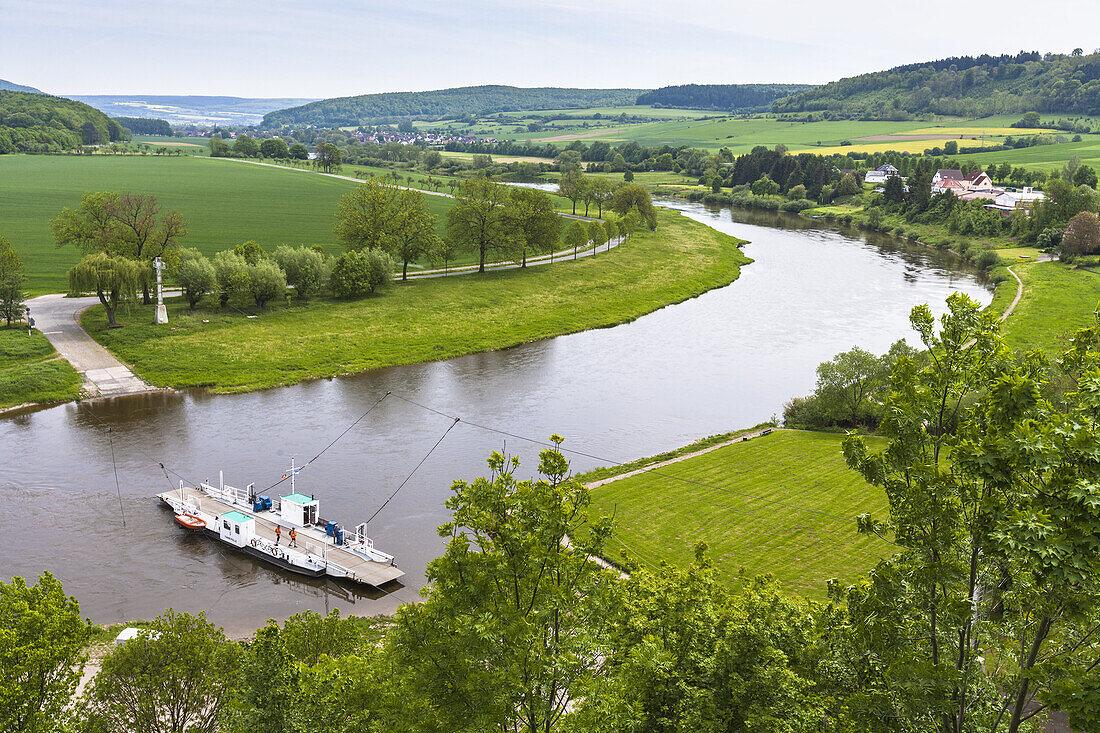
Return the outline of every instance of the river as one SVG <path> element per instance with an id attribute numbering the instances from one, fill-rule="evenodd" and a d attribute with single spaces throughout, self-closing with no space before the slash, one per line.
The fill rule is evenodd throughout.
<path id="1" fill-rule="evenodd" d="M 912 305 L 928 303 L 940 314 L 946 296 L 957 289 L 986 304 L 992 296 L 973 270 L 940 251 L 902 245 L 892 238 L 824 227 L 794 216 L 663 202 L 713 227 L 750 241 L 744 252 L 755 259 L 732 285 L 623 325 L 436 363 L 388 369 L 242 395 L 214 396 L 197 391 L 137 396 L 80 406 L 75 403 L 1 420 L 0 437 L 7 461 L 0 482 L 0 577 L 53 572 L 96 623 L 153 617 L 168 607 L 206 614 L 232 634 L 246 634 L 265 621 L 308 609 L 369 615 L 387 613 L 418 596 L 427 564 L 444 546 L 434 529 L 448 518 L 444 505 L 452 479 L 482 476 L 489 451 L 503 450 L 523 456 L 522 477 L 534 472 L 538 447 L 514 435 L 542 439 L 556 432 L 565 436 L 577 471 L 672 449 L 708 435 L 757 424 L 780 412 L 786 399 L 812 391 L 816 364 L 856 344 L 879 354 L 909 332 L 907 318 Z M 462 420 L 370 526 L 370 535 L 408 572 L 402 587 L 370 594 L 332 581 L 308 581 L 270 568 L 201 536 L 186 535 L 152 497 L 171 486 L 158 463 L 194 482 L 224 475 L 227 484 L 264 486 L 278 480 L 294 455 L 299 463 L 316 454 L 389 390 L 394 393 L 299 477 L 297 489 L 318 496 L 322 514 L 352 527 L 382 505 L 446 430 L 451 420 L 398 399 L 399 394 Z M 512 433 L 509 438 L 468 423 Z"/>

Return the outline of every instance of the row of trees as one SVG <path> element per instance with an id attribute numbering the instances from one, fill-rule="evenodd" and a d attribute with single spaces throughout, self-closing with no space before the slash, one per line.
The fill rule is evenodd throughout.
<path id="1" fill-rule="evenodd" d="M 877 733 L 1015 733 L 1034 729 L 1048 710 L 1064 710 L 1076 730 L 1100 727 L 1100 686 L 1096 682 L 1100 620 L 1100 462 L 1093 447 L 1100 441 L 1100 325 L 1079 333 L 1059 364 L 1059 389 L 1053 389 L 1050 363 L 1036 354 L 1014 354 L 1005 347 L 993 316 L 962 295 L 954 295 L 939 327 L 926 305 L 914 309 L 911 320 L 922 341 L 920 354 L 898 353 L 880 390 L 882 450 L 853 433 L 843 442 L 846 463 L 885 493 L 883 517 L 860 516 L 852 529 L 888 540 L 895 550 L 852 585 L 829 584 L 827 604 L 789 597 L 768 578 L 743 579 L 736 590 L 718 582 L 703 545 L 688 568 L 647 570 L 622 557 L 625 577 L 589 560 L 607 551 L 612 522 L 591 508 L 589 490 L 571 475 L 557 435 L 540 455 L 537 479 L 519 479 L 518 461 L 494 452 L 487 477 L 455 482 L 447 506 L 452 518 L 439 529 L 446 550 L 426 568 L 429 585 L 420 602 L 401 606 L 384 633 L 366 638 L 347 620 L 309 615 L 269 624 L 242 645 L 228 641 L 204 619 L 168 612 L 154 623 L 152 633 L 111 651 L 73 714 L 64 711 L 78 678 L 88 630 L 76 605 L 47 574 L 30 588 L 19 579 L 0 587 L 0 728 L 17 732 L 59 729 L 59 716 L 70 715 L 87 731 L 303 731 L 332 730 L 700 733 L 850 731 Z"/>
<path id="2" fill-rule="evenodd" d="M 0 317 L 6 321 L 6 325 L 11 326 L 12 322 L 21 319 L 25 310 L 24 303 L 25 294 L 24 289 L 25 278 L 22 262 L 9 241 L 4 237 L 0 235 Z"/>

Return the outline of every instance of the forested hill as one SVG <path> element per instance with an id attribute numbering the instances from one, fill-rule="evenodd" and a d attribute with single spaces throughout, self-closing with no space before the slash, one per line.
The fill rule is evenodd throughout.
<path id="1" fill-rule="evenodd" d="M 0 79 L 0 91 L 17 91 L 35 93 L 41 93 L 41 91 L 33 87 L 16 84 L 6 80 Z"/>
<path id="2" fill-rule="evenodd" d="M 11 91 L 0 91 L 0 154 L 18 152 L 56 152 L 75 148 L 79 146 L 113 142 L 126 138 L 127 134 L 119 124 L 94 108 L 79 102 L 38 93 Z"/>
<path id="3" fill-rule="evenodd" d="M 1100 54 L 1082 55 L 1041 55 L 1036 52 L 1024 52 L 1016 55 L 960 57 L 896 67 L 889 70 L 847 78 L 774 102 L 772 108 L 776 112 L 824 111 L 837 116 L 876 119 L 903 119 L 927 113 L 977 117 L 1003 113 L 1021 113 L 1029 111 L 1071 114 L 1100 114 Z"/>
<path id="4" fill-rule="evenodd" d="M 814 88 L 812 84 L 746 84 L 708 85 L 688 84 L 665 87 L 641 94 L 635 102 L 642 105 L 741 112 L 767 111 L 774 100 Z"/>
<path id="5" fill-rule="evenodd" d="M 496 85 L 488 85 L 419 92 L 393 92 L 329 99 L 269 113 L 264 116 L 264 126 L 269 127 L 288 125 L 313 125 L 321 127 L 333 127 L 375 124 L 415 118 L 436 119 L 473 114 L 534 110 L 633 105 L 641 89 L 587 89 L 546 87 L 540 88 L 524 88 Z"/>

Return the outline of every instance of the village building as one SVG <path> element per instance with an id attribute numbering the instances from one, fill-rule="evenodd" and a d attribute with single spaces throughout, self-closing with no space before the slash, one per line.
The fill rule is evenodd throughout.
<path id="1" fill-rule="evenodd" d="M 939 169 L 934 175 L 931 182 L 933 193 L 938 193 L 946 189 L 942 184 L 946 181 L 954 181 L 961 182 L 965 177 L 961 170 L 951 169 Z M 937 190 L 938 187 L 942 190 Z"/>
<path id="2" fill-rule="evenodd" d="M 865 180 L 866 183 L 877 184 L 885 183 L 888 178 L 899 176 L 899 170 L 891 164 L 885 164 L 875 169 L 866 173 Z"/>
<path id="3" fill-rule="evenodd" d="M 987 208 L 1009 213 L 1013 212 L 1019 209 L 1030 209 L 1037 202 L 1045 199 L 1045 194 L 1026 186 L 1021 190 L 1008 189 L 999 191 L 992 204 L 988 204 Z"/>

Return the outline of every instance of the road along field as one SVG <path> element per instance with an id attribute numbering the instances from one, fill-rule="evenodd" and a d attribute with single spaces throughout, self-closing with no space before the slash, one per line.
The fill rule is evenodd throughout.
<path id="1" fill-rule="evenodd" d="M 67 271 L 80 257 L 76 248 L 56 248 L 49 222 L 65 207 L 77 207 L 84 192 L 108 190 L 153 194 L 163 209 L 179 210 L 190 230 L 181 243 L 209 254 L 252 239 L 268 250 L 282 244 L 297 246 L 320 245 L 331 254 L 342 251 L 333 229 L 334 215 L 339 199 L 356 185 L 352 182 L 272 167 L 245 165 L 189 156 L 167 158 L 150 156 L 40 156 L 0 155 L 0 234 L 9 238 L 23 262 L 32 295 L 67 290 Z M 443 228 L 443 216 L 453 203 L 445 197 L 427 196 L 427 204 Z"/>
<path id="2" fill-rule="evenodd" d="M 695 543 L 705 541 L 720 577 L 730 583 L 764 573 L 773 573 L 788 589 L 808 597 L 823 598 L 830 577 L 849 583 L 892 550 L 888 542 L 856 533 L 856 517 L 864 512 L 883 516 L 887 505 L 883 493 L 845 465 L 841 452 L 842 435 L 782 430 L 744 442 L 739 442 L 647 472 L 606 483 L 592 489 L 593 511 L 614 515 L 616 525 L 606 555 L 614 561 L 624 552 L 637 563 L 653 568 L 663 561 L 682 566 L 692 562 Z M 872 439 L 872 447 L 881 447 L 882 442 Z"/>

